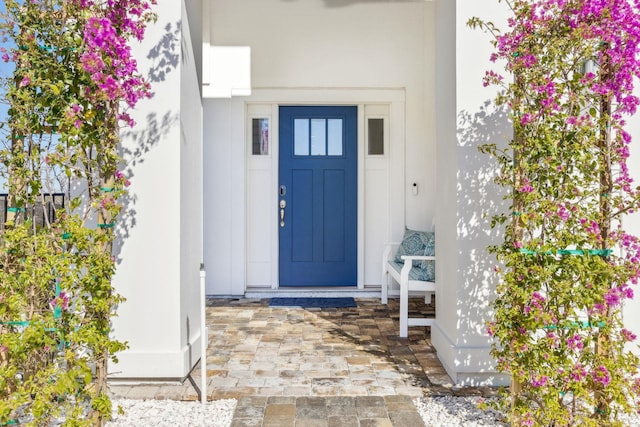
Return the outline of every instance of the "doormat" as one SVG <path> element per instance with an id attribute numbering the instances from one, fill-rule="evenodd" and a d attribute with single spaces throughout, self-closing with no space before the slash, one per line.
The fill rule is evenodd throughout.
<path id="1" fill-rule="evenodd" d="M 339 308 L 358 307 L 353 297 L 327 298 L 315 298 L 301 297 L 299 298 L 272 298 L 270 301 L 269 306 L 274 307 L 289 307 L 312 308 Z"/>

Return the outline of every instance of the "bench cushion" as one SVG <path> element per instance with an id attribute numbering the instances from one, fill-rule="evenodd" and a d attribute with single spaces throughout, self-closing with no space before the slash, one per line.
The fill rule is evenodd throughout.
<path id="1" fill-rule="evenodd" d="M 428 281 L 435 281 L 435 260 L 423 260 L 420 267 L 424 270 Z M 435 233 L 431 232 L 430 231 L 423 255 L 428 256 L 435 256 Z"/>
<path id="2" fill-rule="evenodd" d="M 394 261 L 402 265 L 403 261 L 401 257 L 404 255 L 418 255 L 435 256 L 435 232 L 418 231 L 405 228 L 404 236 L 402 241 L 395 256 Z M 425 279 L 411 279 L 418 280 L 435 281 L 435 261 L 431 260 L 428 261 L 422 261 L 413 268 L 412 271 L 416 269 L 422 270 L 415 274 L 418 274 Z"/>
<path id="3" fill-rule="evenodd" d="M 395 256 L 395 261 L 402 262 L 402 256 L 407 255 L 423 255 L 431 237 L 435 233 L 413 230 L 406 228 L 401 244 L 399 246 Z"/>
<path id="4" fill-rule="evenodd" d="M 435 282 L 433 276 L 430 277 L 427 270 L 418 266 L 411 268 L 409 275 L 410 280 Z M 403 262 L 399 262 L 391 260 L 387 263 L 399 274 L 404 264 Z"/>

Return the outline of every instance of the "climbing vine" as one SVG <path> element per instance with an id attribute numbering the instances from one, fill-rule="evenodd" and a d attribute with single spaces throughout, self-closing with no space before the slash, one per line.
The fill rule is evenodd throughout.
<path id="1" fill-rule="evenodd" d="M 633 91 L 634 78 L 640 77 L 640 3 L 630 0 L 504 0 L 511 12 L 505 33 L 492 24 L 473 17 L 468 24 L 493 33 L 495 50 L 490 60 L 505 67 L 509 80 L 494 70 L 486 72 L 484 86 L 496 85 L 500 90 L 495 103 L 509 108 L 514 130 L 513 137 L 505 148 L 490 143 L 480 149 L 498 159 L 500 170 L 496 182 L 507 190 L 513 211 L 493 217 L 493 225 L 505 225 L 505 243 L 491 248 L 502 265 L 496 269 L 500 279 L 494 304 L 494 317 L 487 330 L 495 339 L 493 353 L 499 370 L 510 374 L 513 383 L 501 403 L 513 425 L 540 426 L 615 425 L 623 414 L 637 413 L 639 389 L 638 359 L 629 349 L 637 337 L 622 321 L 623 301 L 632 298 L 640 273 L 640 239 L 624 231 L 625 216 L 640 207 L 640 188 L 634 186 L 627 164 L 632 137 L 625 129 L 626 119 L 636 113 L 640 101 Z"/>
<path id="2" fill-rule="evenodd" d="M 5 10 L 0 24 L 3 39 L 0 53 L 4 62 L 13 66 L 13 75 L 1 81 L 9 113 L 2 125 L 3 146 L 0 150 L 0 174 L 6 183 L 7 197 L 6 215 L 0 227 L 0 425 L 24 424 L 47 425 L 58 421 L 68 425 L 99 425 L 111 415 L 111 404 L 107 394 L 107 362 L 127 345 L 112 338 L 109 321 L 121 299 L 110 284 L 116 266 L 112 251 L 118 217 L 123 207 L 117 201 L 126 193 L 129 181 L 121 170 L 123 163 L 118 151 L 121 127 L 135 125 L 127 111 L 141 99 L 151 96 L 149 85 L 137 72 L 136 62 L 131 53 L 130 40 L 142 40 L 146 26 L 154 17 L 148 0 L 4 0 Z M 53 194 L 64 195 L 65 204 L 53 202 Z"/>

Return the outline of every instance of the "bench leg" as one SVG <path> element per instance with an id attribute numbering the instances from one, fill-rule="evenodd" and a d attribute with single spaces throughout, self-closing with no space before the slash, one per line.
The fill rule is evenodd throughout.
<path id="1" fill-rule="evenodd" d="M 426 305 L 430 305 L 432 302 L 432 292 L 427 292 L 425 295 L 425 303 Z"/>
<path id="2" fill-rule="evenodd" d="M 381 288 L 381 303 L 387 306 L 388 302 L 388 294 L 389 280 L 389 276 L 387 270 L 383 270 Z"/>
<path id="3" fill-rule="evenodd" d="M 408 283 L 401 284 L 400 285 L 400 314 L 399 318 L 400 324 L 399 336 L 402 338 L 408 337 Z"/>

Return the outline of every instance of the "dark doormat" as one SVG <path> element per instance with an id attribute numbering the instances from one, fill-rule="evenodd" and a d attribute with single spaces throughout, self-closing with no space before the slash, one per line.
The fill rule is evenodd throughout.
<path id="1" fill-rule="evenodd" d="M 358 307 L 353 297 L 327 298 L 314 298 L 302 297 L 300 298 L 272 298 L 270 301 L 269 306 L 274 307 L 289 307 L 312 308 L 339 308 Z"/>

